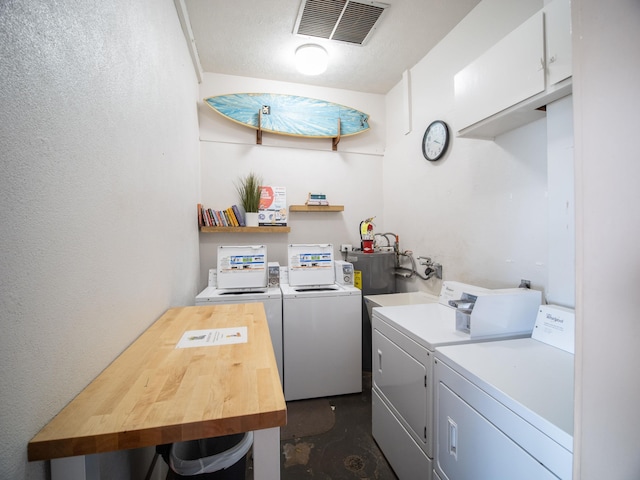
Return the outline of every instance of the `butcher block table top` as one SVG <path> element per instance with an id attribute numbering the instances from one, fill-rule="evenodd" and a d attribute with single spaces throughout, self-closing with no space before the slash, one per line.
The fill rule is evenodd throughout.
<path id="1" fill-rule="evenodd" d="M 286 407 L 263 305 L 259 303 L 172 308 L 168 310 L 36 435 L 28 444 L 28 460 L 34 461 L 114 451 L 238 433 L 286 425 Z M 227 328 L 247 326 L 247 343 L 181 348 L 175 348 L 185 331 Z"/>

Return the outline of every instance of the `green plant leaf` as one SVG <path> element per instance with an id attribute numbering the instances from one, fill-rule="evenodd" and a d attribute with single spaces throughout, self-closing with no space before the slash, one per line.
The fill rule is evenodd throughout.
<path id="1" fill-rule="evenodd" d="M 236 189 L 240 198 L 240 202 L 246 213 L 247 212 L 258 212 L 260 200 L 260 187 L 262 183 L 262 178 L 254 172 L 251 172 L 242 178 L 241 176 L 236 184 Z"/>

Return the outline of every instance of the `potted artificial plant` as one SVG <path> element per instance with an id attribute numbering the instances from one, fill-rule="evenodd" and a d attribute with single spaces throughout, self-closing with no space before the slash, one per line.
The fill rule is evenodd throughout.
<path id="1" fill-rule="evenodd" d="M 236 185 L 236 188 L 240 198 L 240 203 L 245 213 L 245 220 L 246 226 L 258 226 L 258 215 L 260 200 L 260 187 L 262 182 L 262 178 L 253 172 L 248 173 L 245 177 L 241 177 Z"/>

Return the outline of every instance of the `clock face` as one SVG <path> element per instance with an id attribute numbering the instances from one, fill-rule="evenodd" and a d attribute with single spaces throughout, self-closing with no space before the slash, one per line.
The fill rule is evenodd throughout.
<path id="1" fill-rule="evenodd" d="M 430 161 L 438 160 L 445 153 L 448 146 L 449 138 L 449 134 L 447 126 L 443 121 L 438 120 L 431 123 L 427 128 L 424 134 L 422 148 L 424 157 Z"/>

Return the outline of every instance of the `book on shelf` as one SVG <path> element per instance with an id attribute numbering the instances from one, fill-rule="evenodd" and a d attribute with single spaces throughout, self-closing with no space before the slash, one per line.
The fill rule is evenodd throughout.
<path id="1" fill-rule="evenodd" d="M 328 200 L 326 195 L 322 193 L 317 193 L 309 192 L 305 205 L 310 206 L 328 206 L 329 204 Z"/>
<path id="2" fill-rule="evenodd" d="M 214 216 L 215 214 L 217 226 L 226 226 L 224 220 L 223 216 L 221 215 L 220 211 L 213 211 Z"/>
<path id="3" fill-rule="evenodd" d="M 233 224 L 237 227 L 241 226 L 240 223 L 240 222 L 232 206 L 231 205 L 228 209 L 229 215 L 232 219 Z"/>
<path id="4" fill-rule="evenodd" d="M 204 219 L 202 213 L 203 213 L 202 208 L 202 204 L 200 203 L 197 204 L 197 209 L 198 223 L 199 227 L 205 226 L 204 225 Z"/>
<path id="5" fill-rule="evenodd" d="M 229 208 L 228 208 L 224 210 L 225 214 L 226 217 L 229 224 L 229 226 L 237 226 L 235 221 L 234 217 Z"/>
<path id="6" fill-rule="evenodd" d="M 202 204 L 198 202 L 197 207 L 198 227 L 242 227 L 246 226 L 246 223 L 243 209 L 237 205 L 233 205 L 221 210 L 216 210 L 209 208 L 207 208 Z"/>
<path id="7" fill-rule="evenodd" d="M 326 194 L 320 193 L 315 193 L 309 192 L 308 196 L 308 200 L 322 200 L 326 201 L 328 199 L 327 198 Z"/>
<path id="8" fill-rule="evenodd" d="M 200 207 L 199 222 L 202 224 L 199 226 L 210 226 L 210 219 L 208 215 L 208 213 L 205 208 Z"/>
<path id="9" fill-rule="evenodd" d="M 244 227 L 246 226 L 246 220 L 245 222 L 244 212 L 235 204 L 231 207 L 234 213 L 239 224 L 239 226 Z"/>

